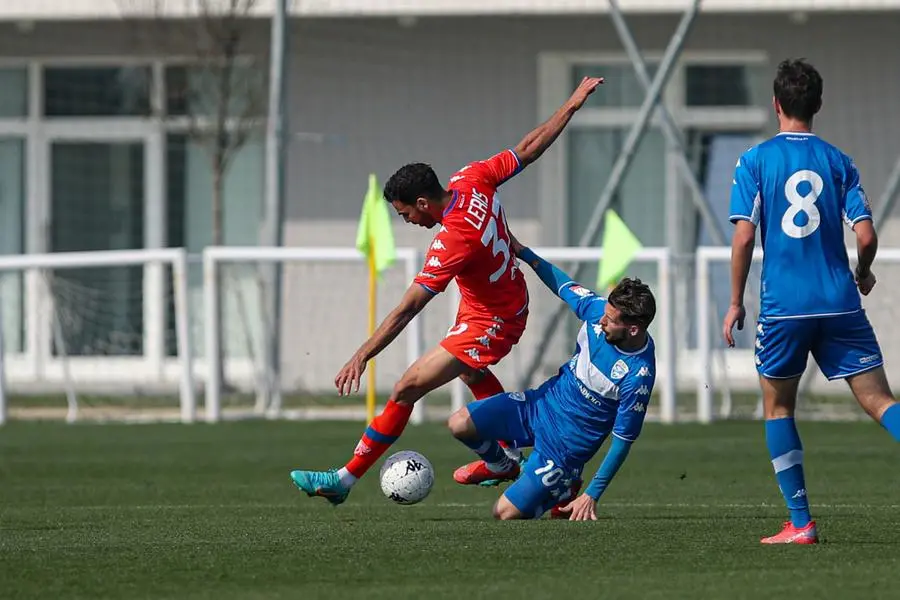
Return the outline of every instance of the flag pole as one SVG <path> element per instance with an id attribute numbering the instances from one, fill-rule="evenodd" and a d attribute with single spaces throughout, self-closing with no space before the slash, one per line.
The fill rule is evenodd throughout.
<path id="1" fill-rule="evenodd" d="M 374 250 L 368 256 L 369 277 L 368 296 L 368 331 L 369 337 L 373 336 L 376 326 L 376 286 L 377 274 Z M 375 359 L 371 358 L 368 365 L 366 405 L 367 423 L 371 423 L 375 417 L 376 395 L 376 376 Z M 370 248 L 374 248 L 375 246 L 370 234 L 369 240 Z"/>

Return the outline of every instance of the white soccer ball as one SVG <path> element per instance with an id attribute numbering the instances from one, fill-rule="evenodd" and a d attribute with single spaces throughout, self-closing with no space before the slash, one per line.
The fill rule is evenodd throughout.
<path id="1" fill-rule="evenodd" d="M 397 503 L 405 505 L 415 504 L 426 498 L 432 489 L 434 482 L 434 472 L 431 463 L 422 454 L 412 451 L 400 451 L 387 458 L 380 471 L 381 488 L 386 497 Z"/>

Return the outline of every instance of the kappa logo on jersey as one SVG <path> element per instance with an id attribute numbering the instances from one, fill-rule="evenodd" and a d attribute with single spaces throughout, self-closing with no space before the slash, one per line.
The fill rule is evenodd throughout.
<path id="1" fill-rule="evenodd" d="M 760 350 L 765 350 L 765 348 L 760 341 L 761 340 L 757 337 L 755 341 L 755 347 Z"/>
<path id="2" fill-rule="evenodd" d="M 488 347 L 490 347 L 490 340 L 491 338 L 486 335 L 474 339 L 478 342 L 480 343 L 487 348 Z"/>
<path id="3" fill-rule="evenodd" d="M 649 377 L 653 375 L 647 366 L 642 366 L 637 373 L 637 377 Z"/>
<path id="4" fill-rule="evenodd" d="M 444 226 L 442 225 L 439 230 L 439 233 L 444 233 L 448 232 L 448 229 Z"/>
<path id="5" fill-rule="evenodd" d="M 488 328 L 485 332 L 487 335 L 496 338 L 498 334 L 500 327 L 496 325 L 492 325 L 492 326 Z"/>
<path id="6" fill-rule="evenodd" d="M 761 323 L 760 322 L 757 326 L 757 330 L 758 334 L 762 335 L 764 332 L 763 327 Z"/>
<path id="7" fill-rule="evenodd" d="M 649 395 L 650 393 L 650 389 L 645 385 L 641 385 L 636 391 L 636 395 Z"/>
<path id="8" fill-rule="evenodd" d="M 630 410 L 636 412 L 646 412 L 646 406 L 644 403 L 638 402 L 634 404 Z"/>
<path id="9" fill-rule="evenodd" d="M 432 267 L 438 268 L 442 267 L 442 263 L 440 261 L 437 257 L 432 256 L 427 262 L 427 266 Z"/>
<path id="10" fill-rule="evenodd" d="M 471 358 L 476 361 L 481 361 L 480 357 L 479 352 L 476 348 L 470 348 L 464 351 Z"/>
<path id="11" fill-rule="evenodd" d="M 596 336 L 601 337 L 603 334 L 602 326 L 598 323 L 597 324 L 593 324 L 592 327 L 593 331 Z"/>
<path id="12" fill-rule="evenodd" d="M 446 250 L 446 247 L 443 242 L 439 239 L 435 239 L 431 246 L 431 249 L 438 251 Z"/>
<path id="13" fill-rule="evenodd" d="M 620 359 L 613 366 L 610 374 L 611 378 L 615 380 L 621 379 L 630 371 L 627 365 L 624 361 Z"/>
<path id="14" fill-rule="evenodd" d="M 590 290 L 579 285 L 574 285 L 570 287 L 570 291 L 580 297 L 584 297 L 588 296 L 592 294 L 591 290 Z"/>

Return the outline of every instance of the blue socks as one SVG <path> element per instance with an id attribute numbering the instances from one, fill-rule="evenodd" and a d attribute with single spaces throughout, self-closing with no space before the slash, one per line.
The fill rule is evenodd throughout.
<path id="1" fill-rule="evenodd" d="M 790 513 L 792 525 L 799 528 L 805 527 L 811 520 L 802 464 L 803 454 L 802 445 L 796 427 L 794 418 L 781 418 L 766 421 L 766 439 L 777 481 Z M 900 415 L 897 415 L 898 423 L 900 427 Z"/>
<path id="2" fill-rule="evenodd" d="M 890 406 L 883 414 L 881 420 L 881 424 L 892 436 L 896 441 L 900 441 L 900 403 Z"/>
<path id="3" fill-rule="evenodd" d="M 509 460 L 510 460 L 497 441 L 473 440 L 460 440 L 471 449 L 488 465 L 500 466 L 501 465 L 506 466 Z"/>

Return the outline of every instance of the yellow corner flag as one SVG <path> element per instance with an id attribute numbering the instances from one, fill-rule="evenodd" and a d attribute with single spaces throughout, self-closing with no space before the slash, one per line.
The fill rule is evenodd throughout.
<path id="1" fill-rule="evenodd" d="M 377 178 L 375 174 L 370 174 L 368 190 L 364 200 L 357 235 L 356 248 L 367 257 L 369 276 L 368 304 L 369 310 L 368 328 L 370 337 L 374 332 L 376 327 L 376 299 L 377 283 L 382 271 L 392 264 L 396 257 L 394 241 L 387 204 L 378 188 Z M 376 388 L 375 362 L 373 358 L 368 366 L 366 407 L 368 424 L 375 418 Z"/>
<path id="2" fill-rule="evenodd" d="M 603 238 L 603 257 L 598 268 L 597 291 L 603 295 L 609 286 L 615 286 L 635 256 L 643 248 L 641 243 L 614 210 L 608 210 L 605 216 L 605 222 Z"/>
<path id="3" fill-rule="evenodd" d="M 375 174 L 370 174 L 368 189 L 364 201 L 356 239 L 356 247 L 361 252 L 374 264 L 374 269 L 377 275 L 394 262 L 396 255 L 387 202 L 382 197 Z"/>

